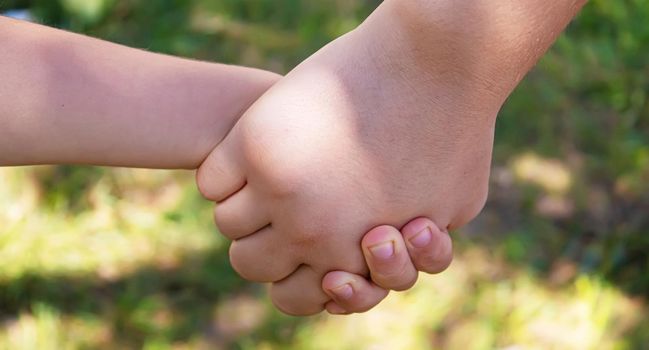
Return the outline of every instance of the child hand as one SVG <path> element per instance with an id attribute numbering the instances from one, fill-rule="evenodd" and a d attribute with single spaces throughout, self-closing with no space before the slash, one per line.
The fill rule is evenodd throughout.
<path id="1" fill-rule="evenodd" d="M 419 218 L 410 222 L 400 231 L 390 226 L 379 226 L 366 233 L 362 241 L 362 250 L 371 276 L 370 280 L 363 276 L 343 271 L 333 271 L 326 274 L 322 281 L 324 307 L 330 314 L 347 314 L 365 312 L 379 304 L 388 294 L 390 290 L 401 291 L 409 289 L 415 284 L 419 271 L 433 274 L 443 272 L 452 262 L 452 242 L 448 233 L 439 229 L 430 219 Z M 302 279 L 289 279 L 275 283 L 271 287 L 271 297 L 276 306 L 286 314 L 301 315 L 304 307 L 311 304 L 310 296 L 304 292 L 318 286 L 317 275 L 312 278 Z"/>
<path id="2" fill-rule="evenodd" d="M 452 242 L 448 232 L 440 230 L 430 219 L 418 218 L 407 224 L 400 232 L 391 226 L 380 226 L 367 233 L 362 240 L 363 253 L 371 274 L 371 280 L 348 272 L 338 271 L 327 273 L 322 282 L 322 288 L 332 300 L 325 304 L 325 309 L 332 314 L 347 314 L 367 311 L 377 305 L 387 295 L 389 290 L 402 291 L 411 288 L 416 282 L 419 271 L 433 274 L 443 272 L 452 262 Z M 284 295 L 273 294 L 273 300 L 281 309 L 290 310 L 290 306 L 283 306 L 297 304 L 302 288 L 275 288 L 289 293 Z"/>

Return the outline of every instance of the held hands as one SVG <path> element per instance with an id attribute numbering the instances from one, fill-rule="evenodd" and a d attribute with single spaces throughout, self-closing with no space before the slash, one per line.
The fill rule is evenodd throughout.
<path id="1" fill-rule="evenodd" d="M 218 145 L 199 170 L 197 176 L 199 188 L 205 197 L 218 203 L 214 217 L 221 232 L 233 241 L 230 251 L 231 262 L 236 271 L 248 280 L 272 283 L 271 298 L 283 312 L 295 315 L 310 315 L 326 309 L 333 314 L 367 311 L 388 293 L 380 288 L 399 290 L 410 288 L 416 279 L 416 271 L 441 272 L 451 261 L 451 243 L 446 230 L 464 225 L 479 213 L 486 200 L 495 118 L 503 99 L 477 98 L 482 92 L 463 89 L 462 75 L 454 76 L 451 61 L 448 69 L 428 70 L 420 61 L 403 53 L 416 51 L 405 48 L 398 27 L 390 26 L 390 33 L 384 33 L 386 18 L 378 23 L 374 14 L 364 25 L 329 45 L 307 60 L 274 86 L 245 113 L 222 143 Z M 372 282 L 363 279 L 369 272 Z M 369 230 L 379 224 L 389 225 Z M 393 227 L 403 227 L 401 234 Z"/>
<path id="2" fill-rule="evenodd" d="M 3 46 L 0 75 L 5 79 L 3 119 L 0 165 L 51 164 L 93 164 L 163 168 L 194 168 L 216 146 L 197 173 L 198 184 L 205 197 L 219 203 L 215 215 L 222 232 L 234 241 L 230 253 L 232 264 L 241 275 L 253 281 L 272 282 L 272 300 L 285 312 L 303 316 L 326 309 L 334 314 L 368 310 L 386 295 L 385 289 L 404 290 L 415 282 L 417 271 L 438 272 L 448 267 L 452 256 L 448 230 L 466 224 L 481 211 L 486 198 L 496 113 L 510 92 L 580 8 L 585 1 L 543 2 L 461 3 L 450 1 L 386 0 L 364 24 L 312 56 L 262 96 L 230 130 L 240 112 L 275 80 L 274 75 L 249 69 L 214 65 L 157 55 L 27 23 L 0 18 Z M 58 88 L 42 92 L 54 80 Z M 184 111 L 199 111 L 187 119 Z M 529 30 L 529 23 L 536 23 L 535 30 Z M 177 134 L 169 141 L 170 129 Z"/>
<path id="3" fill-rule="evenodd" d="M 331 314 L 344 314 L 367 311 L 376 305 L 388 294 L 388 290 L 403 291 L 413 286 L 417 279 L 418 271 L 430 273 L 438 273 L 443 271 L 450 265 L 452 258 L 452 242 L 447 232 L 440 230 L 430 219 L 418 218 L 407 224 L 400 232 L 392 226 L 381 226 L 369 231 L 362 239 L 362 250 L 371 275 L 370 282 L 361 276 L 342 271 L 329 272 L 322 281 L 322 288 L 332 300 L 325 304 L 325 309 Z M 274 295 L 276 301 L 289 300 L 294 303 L 291 298 L 295 295 L 284 296 Z M 278 304 L 280 309 L 289 311 L 296 307 L 292 304 L 286 306 Z M 293 291 L 284 289 L 293 295 Z"/>

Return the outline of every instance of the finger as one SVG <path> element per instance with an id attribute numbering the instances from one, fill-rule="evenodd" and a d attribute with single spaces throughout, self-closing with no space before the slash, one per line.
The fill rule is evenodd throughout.
<path id="1" fill-rule="evenodd" d="M 372 281 L 381 287 L 386 289 L 400 291 L 409 289 L 414 285 L 417 279 L 418 273 L 410 258 L 406 245 L 400 232 L 392 226 L 380 226 L 368 232 L 363 238 L 362 243 L 362 247 L 366 262 L 370 270 Z"/>
<path id="2" fill-rule="evenodd" d="M 328 302 L 325 306 L 328 312 L 332 314 L 344 314 L 365 312 L 377 305 L 388 295 L 388 291 L 367 280 L 361 276 L 340 271 L 335 271 L 327 274 L 322 281 L 322 289 L 331 297 L 332 301 Z"/>
<path id="3" fill-rule="evenodd" d="M 251 185 L 246 185 L 244 188 L 226 200 L 216 206 L 214 216 L 216 225 L 221 233 L 232 240 L 237 240 L 253 234 L 266 226 L 270 224 L 270 215 L 255 191 L 251 187 Z"/>
<path id="4" fill-rule="evenodd" d="M 295 272 L 285 279 L 272 284 L 270 295 L 275 306 L 283 312 L 290 315 L 299 316 L 304 316 L 313 315 L 319 313 L 324 309 L 324 306 L 330 299 L 329 295 L 325 294 L 321 288 L 322 275 L 316 272 L 307 265 L 301 265 Z"/>
<path id="5" fill-rule="evenodd" d="M 420 271 L 435 274 L 446 270 L 451 264 L 453 257 L 452 241 L 447 230 L 441 230 L 437 225 L 427 218 L 418 218 L 407 224 L 401 231 L 405 240 L 411 259 L 415 266 Z"/>
<path id="6" fill-rule="evenodd" d="M 246 182 L 246 178 L 243 168 L 237 159 L 241 159 L 233 137 L 226 137 L 226 139 L 218 145 L 201 166 L 196 173 L 196 179 L 199 190 L 206 199 L 216 202 L 221 202 L 236 193 L 243 188 Z"/>
<path id="7" fill-rule="evenodd" d="M 280 236 L 279 238 L 271 225 L 249 236 L 231 243 L 229 254 L 232 267 L 238 273 L 245 279 L 256 282 L 273 282 L 281 280 L 292 274 L 297 268 L 299 264 L 295 260 L 291 253 L 286 251 Z"/>

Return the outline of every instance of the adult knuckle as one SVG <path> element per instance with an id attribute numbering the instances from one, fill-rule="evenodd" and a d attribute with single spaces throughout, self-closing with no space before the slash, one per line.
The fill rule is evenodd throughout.
<path id="1" fill-rule="evenodd" d="M 221 209 L 217 205 L 217 207 L 214 211 L 214 221 L 220 233 L 226 237 L 230 239 L 235 239 L 236 235 L 236 226 L 233 221 L 234 219 L 232 215 L 226 211 Z"/>
<path id="2" fill-rule="evenodd" d="M 326 233 L 324 229 L 314 225 L 297 222 L 291 231 L 286 231 L 286 236 L 290 236 L 291 244 L 295 250 L 304 251 L 310 251 L 311 248 L 318 246 L 326 235 Z"/>
<path id="3" fill-rule="evenodd" d="M 488 196 L 488 192 L 485 188 L 485 190 L 480 191 L 472 198 L 462 205 L 462 206 L 455 218 L 450 225 L 450 229 L 456 229 L 464 226 L 472 221 L 477 217 L 478 217 L 484 208 L 487 202 Z"/>
<path id="4" fill-rule="evenodd" d="M 196 183 L 200 194 L 206 199 L 210 200 L 213 196 L 212 192 L 213 188 L 210 181 L 211 177 L 210 177 L 206 168 L 202 167 L 197 170 L 196 175 Z"/>
<path id="5" fill-rule="evenodd" d="M 249 267 L 247 263 L 247 258 L 242 244 L 234 240 L 231 245 L 229 251 L 230 264 L 237 274 L 238 274 L 244 279 L 255 282 L 262 282 L 252 271 Z"/>
<path id="6" fill-rule="evenodd" d="M 488 197 L 488 193 L 486 190 L 481 193 L 478 196 L 468 207 L 468 211 L 467 216 L 469 220 L 470 221 L 476 218 L 482 211 L 486 205 Z"/>

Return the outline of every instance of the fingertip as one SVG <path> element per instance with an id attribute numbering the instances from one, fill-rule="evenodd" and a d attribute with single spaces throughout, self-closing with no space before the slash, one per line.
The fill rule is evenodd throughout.
<path id="1" fill-rule="evenodd" d="M 239 163 L 233 155 L 233 146 L 227 137 L 207 158 L 196 171 L 195 178 L 198 190 L 205 199 L 215 202 L 221 202 L 238 192 L 246 185 L 246 175 Z"/>
<path id="2" fill-rule="evenodd" d="M 400 232 L 395 228 L 391 226 L 386 225 L 382 225 L 375 228 L 371 230 L 365 234 L 362 240 L 362 247 L 368 248 L 376 245 L 381 244 L 387 241 L 392 240 L 396 237 L 400 236 Z"/>
<path id="3" fill-rule="evenodd" d="M 327 311 L 333 314 L 347 314 L 352 313 L 365 312 L 371 309 L 383 300 L 387 296 L 388 291 L 383 289 L 360 276 L 341 271 L 334 271 L 327 274 L 323 279 L 322 286 L 324 291 L 333 301 L 326 304 Z"/>
<path id="4" fill-rule="evenodd" d="M 411 260 L 403 237 L 400 231 L 393 227 L 389 226 L 380 226 L 367 233 L 362 241 L 363 251 L 366 263 L 371 273 L 372 281 L 382 288 L 398 291 L 406 290 L 412 287 L 416 283 L 417 277 L 417 271 Z"/>
<path id="5" fill-rule="evenodd" d="M 441 233 L 443 232 L 431 219 L 423 217 L 419 217 L 411 221 L 402 228 L 401 232 L 406 240 L 410 239 L 427 229 L 431 230 L 433 234 Z"/>
<path id="6" fill-rule="evenodd" d="M 417 269 L 420 271 L 433 274 L 439 273 L 447 269 L 451 264 L 453 257 L 453 247 L 451 238 L 447 231 L 441 229 L 431 220 L 427 218 L 417 218 L 409 223 L 401 230 L 412 261 Z"/>
<path id="7" fill-rule="evenodd" d="M 322 284 L 322 289 L 326 292 L 334 289 L 343 284 L 351 282 L 350 274 L 346 272 L 342 271 L 333 271 L 328 273 L 323 277 Z"/>
<path id="8" fill-rule="evenodd" d="M 326 311 L 330 314 L 333 315 L 346 315 L 350 314 L 350 312 L 346 310 L 341 306 L 339 305 L 334 301 L 329 301 L 325 306 Z"/>

